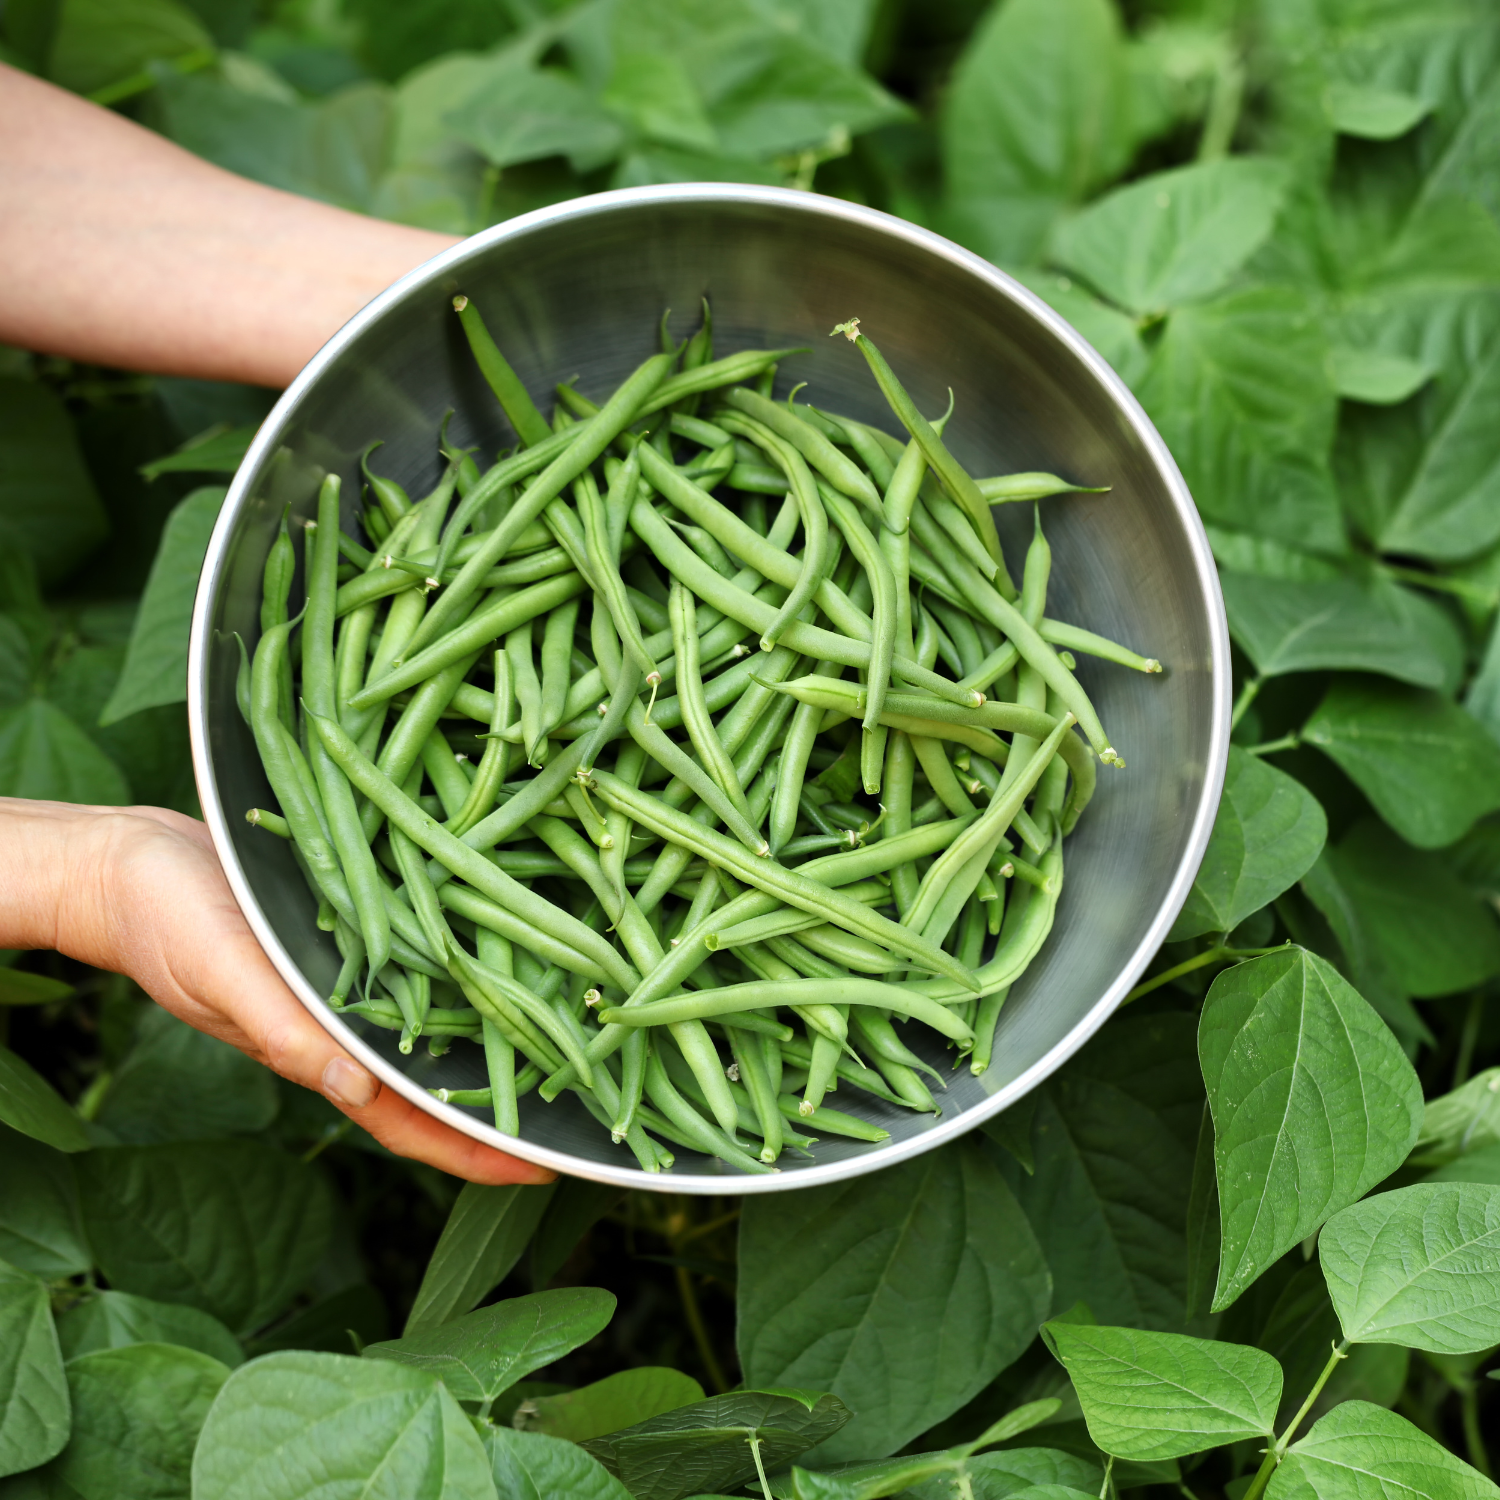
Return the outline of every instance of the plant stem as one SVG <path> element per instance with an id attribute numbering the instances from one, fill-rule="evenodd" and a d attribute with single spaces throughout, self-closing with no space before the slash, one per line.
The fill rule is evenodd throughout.
<path id="1" fill-rule="evenodd" d="M 724 1394 L 729 1387 L 709 1339 L 689 1273 L 685 1267 L 679 1265 L 676 1269 L 679 1292 L 688 1324 L 710 1382 L 716 1394 Z"/>
<path id="2" fill-rule="evenodd" d="M 1108 1500 L 1112 1479 L 1112 1472 L 1115 1460 L 1114 1455 L 1108 1455 L 1105 1468 L 1103 1484 L 1100 1494 L 1100 1500 Z"/>
<path id="3" fill-rule="evenodd" d="M 1493 609 L 1500 601 L 1500 592 L 1464 579 L 1435 574 L 1427 571 L 1381 562 L 1379 566 L 1381 572 L 1391 578 L 1423 588 L 1467 599 L 1484 608 Z"/>
<path id="4" fill-rule="evenodd" d="M 760 1440 L 753 1432 L 747 1436 L 747 1441 L 751 1449 L 759 1482 L 764 1500 L 773 1500 L 760 1454 Z"/>
<path id="5" fill-rule="evenodd" d="M 1238 56 L 1232 53 L 1225 58 L 1216 72 L 1209 105 L 1197 152 L 1197 160 L 1206 162 L 1225 156 L 1229 151 L 1240 114 L 1245 84 L 1245 69 Z"/>
<path id="6" fill-rule="evenodd" d="M 1461 1397 L 1462 1424 L 1470 1463 L 1487 1479 L 1493 1479 L 1493 1474 L 1483 1440 L 1478 1407 L 1479 1382 L 1471 1379 Z"/>
<path id="7" fill-rule="evenodd" d="M 1227 959 L 1236 960 L 1262 956 L 1279 951 L 1283 944 L 1277 947 L 1252 949 L 1235 949 L 1224 946 L 1217 946 L 1197 955 L 1142 983 L 1129 992 L 1121 1004 L 1127 1004 L 1188 973 L 1216 962 Z"/>
<path id="8" fill-rule="evenodd" d="M 1456 1089 L 1468 1080 L 1483 1017 L 1483 995 L 1477 991 L 1472 997 L 1462 1026 L 1451 1088 Z"/>
<path id="9" fill-rule="evenodd" d="M 1263 674 L 1251 679 L 1243 685 L 1234 705 L 1231 720 L 1231 731 L 1237 726 L 1252 704 L 1267 679 Z"/>
<path id="10" fill-rule="evenodd" d="M 1246 747 L 1248 753 L 1255 756 L 1261 756 L 1273 754 L 1297 748 L 1301 743 L 1299 734 L 1294 732 L 1279 739 L 1261 743 L 1251 747 Z"/>
<path id="11" fill-rule="evenodd" d="M 1306 1398 L 1281 1435 L 1265 1452 L 1264 1461 L 1241 1500 L 1259 1500 L 1299 1426 L 1306 1416 L 1336 1367 L 1347 1355 L 1348 1340 L 1333 1347 L 1331 1356 Z"/>

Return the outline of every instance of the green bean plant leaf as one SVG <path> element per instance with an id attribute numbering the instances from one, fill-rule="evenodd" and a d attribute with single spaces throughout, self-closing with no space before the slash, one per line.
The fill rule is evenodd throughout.
<path id="1" fill-rule="evenodd" d="M 999 1449 L 976 1455 L 967 1461 L 967 1468 L 975 1500 L 1006 1500 L 1039 1487 L 1049 1489 L 1057 1487 L 1097 1496 L 1102 1486 L 1102 1471 L 1092 1459 L 1049 1447 Z M 944 1476 L 919 1482 L 909 1487 L 913 1500 L 952 1500 L 952 1481 Z"/>
<path id="2" fill-rule="evenodd" d="M 197 1031 L 162 1010 L 152 1008 L 139 1019 L 135 1042 L 116 1071 L 95 1118 L 122 1143 L 145 1144 L 259 1133 L 273 1122 L 281 1102 L 275 1080 L 265 1069 L 233 1047 Z"/>
<path id="3" fill-rule="evenodd" d="M 124 666 L 99 720 L 107 726 L 149 707 L 185 701 L 187 689 L 187 640 L 199 575 L 211 534 L 227 491 L 219 486 L 197 489 L 175 507 L 168 519 L 134 623 Z"/>
<path id="4" fill-rule="evenodd" d="M 1324 852 L 1328 870 L 1307 883 L 1308 893 L 1327 914 L 1341 898 L 1349 906 L 1345 921 L 1354 924 L 1347 942 L 1337 914 L 1328 917 L 1346 946 L 1367 949 L 1366 966 L 1378 981 L 1393 984 L 1403 993 L 1425 997 L 1448 994 L 1478 985 L 1500 970 L 1500 935 L 1482 901 L 1457 875 L 1444 853 L 1412 849 L 1376 819 L 1363 819 Z"/>
<path id="5" fill-rule="evenodd" d="M 238 1340 L 216 1319 L 194 1307 L 157 1301 L 114 1290 L 97 1290 L 57 1315 L 57 1332 L 65 1358 L 71 1360 L 86 1353 L 144 1343 L 170 1344 L 201 1352 L 231 1369 L 244 1362 L 244 1352 Z"/>
<path id="6" fill-rule="evenodd" d="M 1244 1345 L 1141 1330 L 1053 1322 L 1044 1326 L 1044 1339 L 1071 1376 L 1092 1438 L 1104 1452 L 1123 1458 L 1148 1461 L 1184 1456 L 1239 1439 L 1271 1436 L 1283 1386 L 1282 1369 L 1268 1353 Z"/>
<path id="7" fill-rule="evenodd" d="M 1463 674 L 1464 641 L 1451 615 L 1433 600 L 1379 575 L 1311 580 L 1266 578 L 1224 571 L 1220 574 L 1231 633 L 1264 677 L 1324 669 L 1378 673 L 1422 688 L 1451 690 Z"/>
<path id="8" fill-rule="evenodd" d="M 536 1187 L 466 1184 L 455 1201 L 419 1288 L 404 1330 L 406 1337 L 468 1312 L 517 1265 L 556 1189 L 554 1183 Z"/>
<path id="9" fill-rule="evenodd" d="M 1412 1153 L 1412 1164 L 1424 1166 L 1440 1166 L 1471 1152 L 1500 1144 L 1500 1066 L 1480 1071 L 1455 1090 L 1426 1102 L 1421 1133 Z"/>
<path id="10" fill-rule="evenodd" d="M 48 75 L 64 86 L 86 94 L 103 89 L 145 69 L 150 62 L 213 49 L 212 38 L 192 9 L 174 0 L 124 0 L 118 5 L 98 0 L 85 0 L 66 7 L 51 43 Z"/>
<path id="11" fill-rule="evenodd" d="M 74 1153 L 86 1150 L 91 1143 L 82 1121 L 48 1083 L 23 1059 L 0 1045 L 0 1123 L 64 1152 Z"/>
<path id="12" fill-rule="evenodd" d="M 539 1291 L 546 1288 L 594 1223 L 617 1206 L 624 1195 L 624 1190 L 611 1185 L 589 1182 L 582 1179 L 565 1178 L 559 1182 L 531 1241 L 527 1259 L 527 1267 L 533 1289 Z"/>
<path id="13" fill-rule="evenodd" d="M 483 1443 L 489 1462 L 498 1500 L 550 1500 L 557 1495 L 579 1500 L 631 1500 L 630 1493 L 604 1466 L 575 1443 L 541 1434 L 493 1427 L 483 1434 Z"/>
<path id="14" fill-rule="evenodd" d="M 192 1493 L 196 1500 L 301 1500 L 327 1491 L 331 1476 L 370 1500 L 488 1500 L 496 1494 L 489 1458 L 469 1419 L 441 1381 L 426 1373 L 391 1362 L 304 1351 L 286 1351 L 263 1356 L 230 1375 L 204 1425 L 192 1464 Z"/>
<path id="15" fill-rule="evenodd" d="M 519 1429 L 580 1442 L 639 1424 L 654 1416 L 705 1400 L 704 1390 L 695 1379 L 672 1368 L 647 1366 L 622 1371 L 572 1391 L 530 1398 L 512 1420 Z"/>
<path id="16" fill-rule="evenodd" d="M 996 261 L 1032 262 L 1057 216 L 1122 170 L 1131 152 L 1126 50 L 1117 11 L 1107 0 L 1068 0 L 1063 8 L 1046 0 L 1011 0 L 990 10 L 957 65 L 942 120 L 953 229 L 960 240 Z"/>
<path id="17" fill-rule="evenodd" d="M 229 427 L 225 424 L 217 424 L 190 439 L 172 453 L 142 466 L 140 470 L 141 476 L 149 481 L 164 473 L 218 473 L 233 474 L 238 468 L 256 432 L 254 427 Z"/>
<path id="18" fill-rule="evenodd" d="M 363 1356 L 391 1360 L 436 1374 L 458 1400 L 488 1402 L 530 1373 L 556 1361 L 596 1335 L 608 1324 L 616 1308 L 614 1295 L 596 1288 L 572 1287 L 507 1299 L 443 1324 L 429 1326 L 400 1339 L 368 1345 Z"/>
<path id="19" fill-rule="evenodd" d="M 1441 848 L 1461 837 L 1478 818 L 1500 806 L 1500 745 L 1465 709 L 1436 693 L 1363 679 L 1336 679 L 1302 731 L 1302 739 L 1328 755 L 1357 785 L 1385 821 L 1410 844 L 1427 849 Z"/>
<path id="20" fill-rule="evenodd" d="M 157 1300 L 199 1307 L 239 1334 L 255 1330 L 288 1305 L 321 1259 L 332 1229 L 332 1199 L 320 1172 L 259 1141 L 230 1141 L 113 1148 L 81 1157 L 78 1169 L 84 1224 L 101 1266 L 113 1287 Z"/>
<path id="21" fill-rule="evenodd" d="M 70 1157 L 30 1137 L 0 1124 L 0 1157 L 6 1164 L 0 1176 L 0 1258 L 48 1280 L 67 1278 L 90 1269 L 93 1259 L 83 1231 L 75 1177 Z"/>
<path id="22" fill-rule="evenodd" d="M 1370 348 L 1356 348 L 1345 345 L 1335 345 L 1330 348 L 1329 361 L 1330 375 L 1337 393 L 1342 397 L 1371 405 L 1388 406 L 1404 402 L 1431 379 L 1434 370 L 1426 363 L 1403 355 Z"/>
<path id="23" fill-rule="evenodd" d="M 1295 884 L 1316 860 L 1326 838 L 1327 822 L 1320 803 L 1296 780 L 1237 746 L 1231 746 L 1223 794 L 1210 842 L 1189 897 L 1169 936 L 1174 942 L 1206 932 L 1226 933 Z"/>
<path id="24" fill-rule="evenodd" d="M 1372 1197 L 1331 1218 L 1319 1238 L 1319 1256 L 1344 1336 L 1354 1342 L 1396 1343 L 1441 1354 L 1466 1354 L 1500 1344 L 1500 1187 L 1475 1182 L 1422 1183 Z"/>
<path id="25" fill-rule="evenodd" d="M 205 1353 L 161 1342 L 145 1342 L 83 1354 L 68 1361 L 67 1376 L 74 1412 L 69 1444 L 47 1470 L 63 1494 L 77 1494 L 83 1500 L 115 1500 L 122 1495 L 152 1495 L 167 1500 L 188 1500 L 193 1452 L 205 1418 L 230 1372 L 223 1364 Z"/>
<path id="26" fill-rule="evenodd" d="M 1330 85 L 1325 94 L 1325 104 L 1330 122 L 1339 133 L 1374 140 L 1390 140 L 1405 134 L 1430 112 L 1432 105 L 1409 93 L 1375 86 L 1342 83 Z"/>
<path id="27" fill-rule="evenodd" d="M 129 783 L 120 768 L 70 716 L 48 699 L 37 697 L 0 715 L 0 795 L 121 806 L 131 801 Z"/>
<path id="28" fill-rule="evenodd" d="M 1273 1261 L 1400 1166 L 1421 1129 L 1421 1082 L 1387 1026 L 1328 962 L 1303 949 L 1291 948 L 1232 967 L 1213 981 L 1198 1028 L 1200 1058 L 1213 1116 L 1222 1246 L 1213 1309 L 1227 1307 Z"/>
<path id="29" fill-rule="evenodd" d="M 25 971 L 0 970 L 0 1007 L 40 1005 L 67 998 L 75 993 L 74 987 L 62 981 Z"/>
<path id="30" fill-rule="evenodd" d="M 996 1161 L 1039 1241 L 1053 1279 L 1051 1310 L 1057 1312 L 1083 1299 L 1099 1317 L 1143 1327 L 1176 1330 L 1184 1325 L 1186 1256 L 1184 1236 L 1196 1137 L 1204 1103 L 1192 1018 L 1181 1014 L 1121 1017 L 1029 1097 L 1036 1101 L 1025 1135 L 1034 1171 L 1004 1157 Z"/>
<path id="31" fill-rule="evenodd" d="M 1324 1416 L 1299 1440 L 1291 1445 L 1265 1491 L 1270 1500 L 1377 1500 L 1396 1493 L 1445 1500 L 1495 1500 L 1497 1486 L 1400 1415 L 1364 1401 L 1347 1401 Z"/>
<path id="32" fill-rule="evenodd" d="M 0 709 L 8 709 L 24 701 L 31 689 L 33 673 L 33 659 L 31 645 L 20 625 L 5 614 L 0 614 Z"/>
<path id="33" fill-rule="evenodd" d="M 1208 522 L 1337 556 L 1347 549 L 1345 529 L 1326 456 L 1334 428 L 1337 401 L 1328 376 L 1326 336 L 1304 293 L 1288 285 L 1235 288 L 1212 300 L 1182 307 L 1170 316 L 1135 390 L 1174 454 Z"/>
<path id="34" fill-rule="evenodd" d="M 739 1353 L 746 1380 L 757 1388 L 792 1384 L 829 1387 L 856 1414 L 849 1427 L 818 1452 L 820 1461 L 875 1457 L 892 1452 L 962 1405 L 1023 1350 L 1049 1309 L 1052 1283 L 1036 1239 L 989 1151 L 977 1142 L 961 1141 L 876 1175 L 795 1194 L 749 1198 L 742 1211 L 739 1259 Z M 913 1320 L 911 1309 L 920 1304 L 926 1314 Z"/>
<path id="35" fill-rule="evenodd" d="M 850 1421 L 850 1411 L 835 1395 L 787 1389 L 746 1389 L 664 1413 L 627 1429 L 585 1442 L 582 1446 L 623 1482 L 635 1500 L 677 1500 L 700 1491 L 728 1491 L 756 1475 L 756 1468 L 748 1438 L 759 1441 L 761 1461 L 767 1471 L 780 1468 L 826 1439 Z"/>
<path id="36" fill-rule="evenodd" d="M 0 516 L 4 516 L 7 532 L 32 556 L 41 581 L 48 584 L 62 577 L 101 542 L 109 531 L 108 519 L 62 399 L 50 388 L 39 382 L 0 378 L 0 447 L 7 459 L 0 471 Z"/>
<path id="37" fill-rule="evenodd" d="M 1143 177 L 1100 198 L 1059 226 L 1051 241 L 1052 258 L 1127 311 L 1137 315 L 1156 314 L 1218 294 L 1271 233 L 1288 187 L 1286 164 L 1273 159 L 1239 156 L 1172 169 Z"/>
<path id="38" fill-rule="evenodd" d="M 62 1449 L 70 1430 L 70 1398 L 45 1284 L 36 1276 L 0 1260 L 0 1476 L 16 1474 L 43 1464 Z"/>

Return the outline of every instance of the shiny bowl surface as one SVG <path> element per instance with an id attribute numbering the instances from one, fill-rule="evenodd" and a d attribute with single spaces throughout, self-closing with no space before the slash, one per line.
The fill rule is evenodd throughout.
<path id="1" fill-rule="evenodd" d="M 710 184 L 604 192 L 508 221 L 430 260 L 368 304 L 301 372 L 263 425 L 233 483 L 207 553 L 193 623 L 188 702 L 202 811 L 238 901 L 271 960 L 314 1016 L 391 1088 L 469 1134 L 570 1175 L 632 1186 L 705 1193 L 773 1191 L 836 1181 L 908 1159 L 994 1116 L 1058 1068 L 1115 1010 L 1166 935 L 1190 888 L 1211 831 L 1227 755 L 1230 681 L 1227 630 L 1211 553 L 1188 491 L 1161 439 L 1119 378 L 1060 316 L 991 265 L 929 232 L 872 210 L 792 190 Z M 285 504 L 306 519 L 325 471 L 342 475 L 349 522 L 362 449 L 379 437 L 379 469 L 419 494 L 439 475 L 438 426 L 452 408 L 451 439 L 489 455 L 514 440 L 469 354 L 450 300 L 467 292 L 544 410 L 553 384 L 577 375 L 582 392 L 600 397 L 654 349 L 663 308 L 679 338 L 697 324 L 701 297 L 712 301 L 716 351 L 806 345 L 810 351 L 782 363 L 777 394 L 804 380 L 813 403 L 897 430 L 860 354 L 829 328 L 856 314 L 925 412 L 940 413 L 956 393 L 947 442 L 972 474 L 1046 470 L 1111 493 L 1051 498 L 1042 507 L 1054 560 L 1047 613 L 1117 639 L 1165 663 L 1165 674 L 1149 677 L 1081 657 L 1078 669 L 1128 769 L 1101 768 L 1099 793 L 1066 845 L 1066 883 L 1050 940 L 1006 1001 L 990 1070 L 980 1079 L 929 1054 L 951 1080 L 937 1120 L 843 1092 L 829 1102 L 879 1121 L 891 1134 L 879 1147 L 824 1138 L 810 1159 L 787 1152 L 776 1176 L 745 1176 L 684 1149 L 672 1173 L 648 1177 L 569 1094 L 552 1105 L 523 1100 L 521 1139 L 499 1136 L 482 1112 L 437 1103 L 428 1088 L 484 1086 L 481 1050 L 461 1043 L 442 1058 L 397 1052 L 395 1035 L 334 1014 L 324 1002 L 340 962 L 286 844 L 243 821 L 248 807 L 273 805 L 250 732 L 235 708 L 236 641 L 257 639 L 261 570 Z M 1006 505 L 996 515 L 1016 574 L 1031 524 L 1030 506 Z"/>

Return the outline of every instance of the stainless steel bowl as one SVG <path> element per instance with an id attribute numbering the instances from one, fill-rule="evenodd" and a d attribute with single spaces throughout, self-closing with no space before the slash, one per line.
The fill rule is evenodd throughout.
<path id="1" fill-rule="evenodd" d="M 207 553 L 193 623 L 188 696 L 198 788 L 208 826 L 236 897 L 270 959 L 312 1014 L 392 1089 L 468 1134 L 567 1174 L 630 1186 L 700 1193 L 776 1191 L 841 1180 L 913 1157 L 997 1114 L 1060 1066 L 1111 1015 L 1163 939 L 1191 887 L 1211 829 L 1227 755 L 1230 683 L 1228 635 L 1214 565 L 1190 496 L 1160 437 L 1121 381 L 1070 325 L 993 266 L 927 231 L 863 207 L 790 190 L 710 184 L 610 192 L 541 210 L 469 239 L 400 280 L 351 320 L 303 370 L 266 420 L 233 483 Z M 925 411 L 942 411 L 950 385 L 958 400 L 946 439 L 972 473 L 1047 470 L 1112 492 L 1044 502 L 1054 562 L 1048 613 L 1118 639 L 1167 665 L 1160 678 L 1081 659 L 1079 670 L 1128 769 L 1101 768 L 1099 794 L 1067 846 L 1066 883 L 1052 937 L 1007 1001 L 989 1073 L 952 1072 L 941 1119 L 915 1116 L 862 1096 L 855 1107 L 891 1131 L 880 1147 L 824 1139 L 810 1160 L 787 1153 L 778 1176 L 743 1176 L 684 1150 L 670 1175 L 644 1175 L 573 1098 L 523 1101 L 521 1138 L 501 1137 L 478 1111 L 437 1104 L 428 1088 L 483 1086 L 480 1050 L 459 1045 L 443 1059 L 397 1053 L 394 1035 L 333 1014 L 324 1002 L 340 963 L 286 844 L 245 824 L 243 813 L 271 797 L 249 732 L 235 708 L 236 633 L 256 639 L 261 570 L 285 503 L 305 518 L 324 472 L 338 472 L 355 495 L 360 450 L 380 437 L 379 468 L 419 492 L 438 477 L 437 428 L 452 407 L 452 437 L 492 453 L 511 437 L 472 362 L 449 302 L 460 289 L 474 296 L 510 359 L 538 398 L 576 373 L 586 394 L 606 392 L 653 349 L 663 308 L 680 334 L 696 324 L 700 297 L 712 300 L 716 349 L 810 345 L 810 352 L 784 362 L 777 390 L 807 380 L 813 402 L 892 428 L 894 424 L 862 358 L 829 328 L 857 314 Z M 1000 507 L 1001 534 L 1018 559 L 1031 521 L 1028 506 Z"/>

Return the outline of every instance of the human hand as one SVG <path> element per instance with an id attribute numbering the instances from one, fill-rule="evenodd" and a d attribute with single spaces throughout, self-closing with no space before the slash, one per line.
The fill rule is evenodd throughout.
<path id="1" fill-rule="evenodd" d="M 0 948 L 52 948 L 99 968 L 127 974 L 168 1011 L 197 1029 L 228 1043 L 292 1081 L 319 1092 L 387 1148 L 475 1183 L 547 1183 L 554 1174 L 488 1147 L 444 1125 L 388 1088 L 351 1056 L 308 1014 L 263 953 L 235 902 L 203 824 L 178 813 L 151 807 L 113 808 L 0 798 Z"/>

